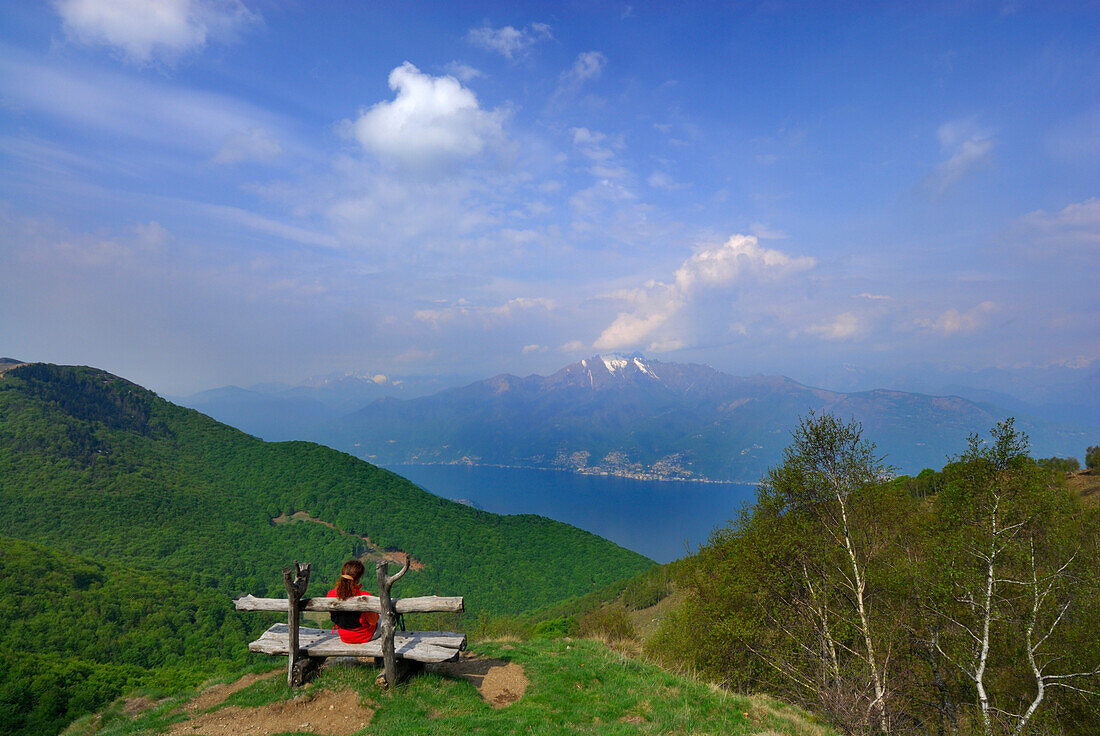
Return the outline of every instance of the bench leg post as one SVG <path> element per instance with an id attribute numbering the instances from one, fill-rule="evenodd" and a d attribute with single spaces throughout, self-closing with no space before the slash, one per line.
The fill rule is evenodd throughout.
<path id="1" fill-rule="evenodd" d="M 307 589 L 310 573 L 310 564 L 301 565 L 296 561 L 293 568 L 284 568 L 283 572 L 284 584 L 288 594 L 288 673 L 287 682 L 289 687 L 300 686 L 303 682 L 303 666 L 307 663 L 309 658 L 302 658 L 299 645 L 299 623 L 301 600 Z M 300 659 L 307 660 L 300 663 Z"/>
<path id="2" fill-rule="evenodd" d="M 396 611 L 391 596 L 391 586 L 407 572 L 411 560 L 407 554 L 404 564 L 399 572 L 393 576 L 388 576 L 389 561 L 385 559 L 379 560 L 376 564 L 376 573 L 381 609 L 379 624 L 381 628 L 385 679 L 388 687 L 396 686 L 398 679 L 394 646 L 394 638 L 396 626 Z"/>
<path id="3" fill-rule="evenodd" d="M 376 565 L 376 572 L 381 608 L 379 623 L 381 633 L 384 674 L 387 687 L 393 687 L 396 683 L 394 640 L 395 628 L 393 607 L 390 592 L 392 583 L 388 575 L 388 560 L 379 560 Z"/>
<path id="4" fill-rule="evenodd" d="M 291 687 L 299 687 L 305 685 L 319 668 L 323 662 L 325 658 L 311 657 L 299 657 L 295 662 L 291 670 Z"/>

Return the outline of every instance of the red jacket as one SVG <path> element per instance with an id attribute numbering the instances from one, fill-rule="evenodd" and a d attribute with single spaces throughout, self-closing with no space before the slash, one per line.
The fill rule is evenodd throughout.
<path id="1" fill-rule="evenodd" d="M 360 626 L 356 628 L 342 628 L 334 625 L 334 628 L 343 642 L 350 643 L 364 643 L 371 639 L 375 631 L 379 617 L 378 613 L 364 611 L 360 615 Z M 354 596 L 371 595 L 366 591 L 362 590 L 357 586 Z M 336 589 L 334 588 L 328 592 L 327 597 L 338 597 Z"/>

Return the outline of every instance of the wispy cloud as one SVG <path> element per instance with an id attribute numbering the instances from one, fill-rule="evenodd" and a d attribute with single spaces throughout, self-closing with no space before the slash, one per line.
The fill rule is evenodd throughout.
<path id="1" fill-rule="evenodd" d="M 1093 197 L 1084 201 L 1071 204 L 1056 212 L 1036 210 L 1020 218 L 1017 230 L 1026 240 L 1026 247 L 1032 255 L 1042 258 L 1053 255 L 1076 254 L 1095 258 L 1100 252 L 1100 197 Z"/>
<path id="2" fill-rule="evenodd" d="M 815 334 L 830 340 L 840 340 L 849 339 L 859 336 L 866 330 L 859 316 L 852 312 L 844 312 L 826 322 L 810 326 L 806 331 L 811 334 Z"/>
<path id="3" fill-rule="evenodd" d="M 916 325 L 927 331 L 949 336 L 974 332 L 986 325 L 989 316 L 1000 310 L 1000 306 L 995 302 L 986 300 L 967 310 L 963 311 L 953 308 L 945 311 L 935 318 L 929 319 L 924 318 L 915 320 Z"/>
<path id="4" fill-rule="evenodd" d="M 54 6 L 61 17 L 66 35 L 71 39 L 84 44 L 110 46 L 128 61 L 143 64 L 158 61 L 171 63 L 184 54 L 201 49 L 212 39 L 225 40 L 232 38 L 243 29 L 260 21 L 260 16 L 236 0 L 58 0 Z"/>
<path id="5" fill-rule="evenodd" d="M 538 42 L 552 38 L 552 30 L 550 26 L 544 23 L 533 23 L 519 30 L 509 24 L 500 28 L 493 28 L 487 25 L 471 29 L 466 36 L 468 42 L 481 48 L 501 54 L 510 60 L 513 60 L 527 51 Z"/>
<path id="6" fill-rule="evenodd" d="M 444 69 L 449 75 L 453 76 L 462 82 L 468 83 L 476 79 L 487 76 L 482 71 L 474 67 L 464 63 L 456 61 L 452 61 L 445 65 Z"/>
<path id="7" fill-rule="evenodd" d="M 214 156 L 234 136 L 247 136 L 251 130 L 263 130 L 268 138 L 276 136 L 282 122 L 276 115 L 231 96 L 189 89 L 181 85 L 144 79 L 128 74 L 92 69 L 75 70 L 31 60 L 17 53 L 0 53 L 0 92 L 17 113 L 42 115 L 71 127 L 83 135 L 90 132 L 123 140 L 151 142 L 172 150 L 198 150 L 205 158 Z"/>
<path id="8" fill-rule="evenodd" d="M 948 122 L 940 126 L 937 135 L 942 150 L 949 156 L 938 164 L 926 182 L 937 194 L 941 194 L 969 173 L 988 161 L 996 144 L 992 131 L 979 127 L 973 119 L 967 119 Z"/>
<path id="9" fill-rule="evenodd" d="M 283 153 L 283 149 L 279 141 L 268 131 L 261 127 L 253 127 L 245 131 L 235 131 L 229 135 L 213 160 L 216 163 L 238 163 L 248 161 L 269 162 L 277 158 Z"/>

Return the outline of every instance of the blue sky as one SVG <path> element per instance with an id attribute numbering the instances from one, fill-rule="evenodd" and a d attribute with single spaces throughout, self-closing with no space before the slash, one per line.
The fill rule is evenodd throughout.
<path id="1" fill-rule="evenodd" d="M 350 370 L 399 375 L 547 372 L 597 352 L 641 352 L 659 360 L 704 362 L 734 374 L 778 372 L 812 383 L 849 368 L 899 375 L 917 364 L 958 367 L 1087 366 L 1100 358 L 1100 7 L 1095 3 L 802 4 L 798 3 L 315 3 L 220 0 L 64 0 L 3 4 L 0 17 L 0 355 L 96 365 L 169 393 Z"/>

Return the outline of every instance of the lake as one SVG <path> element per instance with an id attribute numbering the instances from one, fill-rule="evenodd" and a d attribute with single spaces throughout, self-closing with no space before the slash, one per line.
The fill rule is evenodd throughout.
<path id="1" fill-rule="evenodd" d="M 755 499 L 755 484 L 638 480 L 620 477 L 573 474 L 565 471 L 448 465 L 400 465 L 387 468 L 436 495 L 455 500 L 464 499 L 487 511 L 503 514 L 529 513 L 548 517 L 587 530 L 662 563 L 671 561 L 696 550 L 716 526 L 724 525 L 735 516 L 742 502 Z"/>

